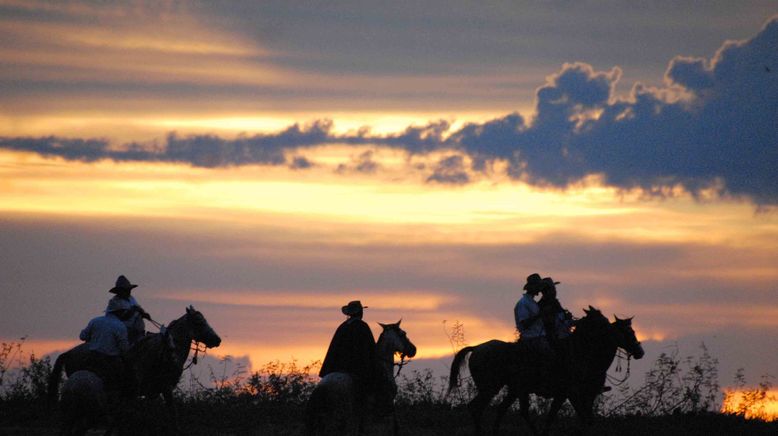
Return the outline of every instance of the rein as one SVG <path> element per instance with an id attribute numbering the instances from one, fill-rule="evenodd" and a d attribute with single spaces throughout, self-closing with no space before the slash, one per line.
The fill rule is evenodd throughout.
<path id="1" fill-rule="evenodd" d="M 616 356 L 618 360 L 615 370 L 617 372 L 622 372 L 622 360 L 626 358 L 627 362 L 627 370 L 623 378 L 619 379 L 606 373 L 606 377 L 611 384 L 615 386 L 620 386 L 626 382 L 630 375 L 630 367 L 631 355 L 627 352 L 621 349 L 622 348 L 617 348 L 617 352 Z"/>
<path id="2" fill-rule="evenodd" d="M 398 367 L 397 372 L 394 376 L 395 380 L 399 375 L 404 366 L 410 363 L 410 360 L 406 362 L 405 359 L 405 354 L 401 354 L 401 361 L 398 363 L 394 363 L 393 361 L 393 365 Z"/>
<path id="3" fill-rule="evenodd" d="M 401 359 L 399 363 L 394 362 L 394 352 L 389 359 L 380 359 L 390 363 L 393 366 L 398 366 L 397 372 L 393 375 L 393 379 L 396 379 L 398 377 L 404 366 L 410 363 L 410 360 L 406 361 L 406 356 L 404 353 L 400 353 Z M 383 331 L 376 342 L 376 348 L 378 348 L 378 344 L 384 340 L 384 334 Z"/>
<path id="4" fill-rule="evenodd" d="M 195 352 L 190 362 L 183 367 L 183 371 L 185 371 L 191 367 L 192 365 L 196 365 L 198 362 L 198 352 L 202 352 L 205 356 L 206 348 L 203 344 L 203 348 L 200 348 L 200 342 L 193 339 L 194 347 L 190 342 L 190 350 L 194 350 Z"/>
<path id="5" fill-rule="evenodd" d="M 186 371 L 188 369 L 193 365 L 196 365 L 198 362 L 198 355 L 201 351 L 205 355 L 207 347 L 203 345 L 201 349 L 199 340 L 192 339 L 189 344 L 190 350 L 194 350 L 194 355 L 188 364 L 185 364 L 182 369 L 182 371 Z M 168 327 L 165 326 L 149 318 L 148 320 L 160 330 L 160 333 L 166 333 L 175 324 L 177 320 L 172 321 Z"/>
<path id="6" fill-rule="evenodd" d="M 149 317 L 147 320 L 155 326 L 161 332 L 164 326 L 164 325 L 154 320 Z"/>

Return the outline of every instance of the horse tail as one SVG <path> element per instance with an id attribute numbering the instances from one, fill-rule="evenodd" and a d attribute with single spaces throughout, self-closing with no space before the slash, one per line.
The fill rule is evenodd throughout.
<path id="1" fill-rule="evenodd" d="M 58 398 L 59 392 L 58 392 L 62 375 L 62 372 L 67 358 L 68 352 L 64 352 L 57 357 L 51 372 L 48 378 L 47 391 L 48 396 L 47 398 L 50 405 L 56 404 Z"/>
<path id="2" fill-rule="evenodd" d="M 463 364 L 465 359 L 469 353 L 473 351 L 477 347 L 473 346 L 463 347 L 459 352 L 457 352 L 452 363 L 450 372 L 448 389 L 446 395 L 450 394 L 452 390 L 456 388 L 459 384 L 459 376 L 460 368 Z"/>

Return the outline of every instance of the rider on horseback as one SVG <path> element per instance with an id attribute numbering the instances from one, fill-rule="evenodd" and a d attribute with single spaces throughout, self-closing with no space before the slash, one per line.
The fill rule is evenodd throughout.
<path id="1" fill-rule="evenodd" d="M 375 383 L 375 341 L 371 329 L 362 319 L 364 308 L 359 300 L 349 302 L 348 305 L 342 307 L 342 313 L 349 317 L 337 329 L 333 337 L 318 376 L 323 377 L 330 373 L 337 372 L 342 372 L 350 374 L 354 381 L 357 392 L 357 398 L 364 399 L 367 394 L 372 391 Z"/>
<path id="2" fill-rule="evenodd" d="M 521 341 L 527 343 L 539 342 L 545 337 L 544 327 L 541 321 L 540 308 L 534 298 L 542 291 L 545 285 L 539 274 L 533 273 L 527 277 L 527 282 L 524 286 L 525 293 L 515 306 L 514 311 L 516 326 L 519 332 Z"/>
<path id="3" fill-rule="evenodd" d="M 110 301 L 106 310 L 106 314 L 92 319 L 80 333 L 79 337 L 88 344 L 89 354 L 87 367 L 102 379 L 107 391 L 125 390 L 127 386 L 126 377 L 126 366 L 122 358 L 129 348 L 129 344 L 127 336 L 127 330 L 124 322 L 132 312 L 131 305 L 125 300 L 119 299 Z"/>
<path id="4" fill-rule="evenodd" d="M 528 362 L 531 367 L 551 369 L 559 366 L 558 339 L 569 336 L 572 323 L 572 315 L 563 308 L 556 297 L 556 285 L 560 284 L 549 277 L 541 278 L 539 274 L 534 273 L 527 277 L 527 282 L 524 286 L 525 293 L 516 305 L 514 311 L 517 328 L 520 334 L 519 343 L 521 347 L 525 347 L 531 351 L 527 356 L 532 360 Z M 542 298 L 536 302 L 534 297 L 542 293 Z"/>
<path id="5" fill-rule="evenodd" d="M 546 277 L 542 279 L 543 285 L 541 292 L 542 296 L 538 303 L 540 310 L 540 315 L 546 336 L 553 347 L 556 344 L 558 339 L 564 338 L 570 335 L 573 324 L 573 318 L 571 313 L 562 307 L 557 297 L 556 285 L 561 282 L 555 282 L 551 277 Z"/>
<path id="6" fill-rule="evenodd" d="M 117 278 L 115 286 L 108 291 L 116 295 L 109 300 L 109 308 L 114 301 L 125 301 L 129 306 L 129 313 L 123 321 L 127 329 L 128 338 L 130 345 L 134 344 L 145 335 L 145 325 L 143 319 L 151 320 L 151 316 L 139 305 L 137 301 L 131 294 L 131 290 L 139 285 L 137 285 L 130 282 L 123 274 Z"/>

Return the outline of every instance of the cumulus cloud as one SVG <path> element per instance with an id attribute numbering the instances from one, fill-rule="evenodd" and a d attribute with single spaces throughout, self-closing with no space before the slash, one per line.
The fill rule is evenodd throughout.
<path id="1" fill-rule="evenodd" d="M 517 113 L 483 123 L 470 123 L 455 131 L 447 121 L 436 121 L 423 126 L 410 126 L 396 134 L 378 135 L 364 129 L 354 133 L 336 134 L 329 119 L 304 126 L 295 124 L 281 132 L 227 139 L 211 135 L 185 136 L 170 134 L 162 145 L 127 144 L 114 148 L 104 139 L 26 138 L 0 138 L 0 147 L 89 162 L 100 159 L 180 162 L 206 167 L 252 164 L 287 165 L 287 153 L 325 144 L 370 145 L 398 148 L 417 155 L 448 149 L 469 155 L 474 171 L 485 171 L 491 161 L 506 161 L 509 176 L 535 184 L 563 187 L 596 173 L 609 185 L 626 189 L 640 188 L 648 192 L 665 192 L 679 185 L 695 195 L 711 189 L 721 194 L 746 197 L 761 205 L 778 205 L 778 62 L 778 17 L 774 17 L 750 40 L 724 43 L 711 60 L 678 56 L 669 62 L 664 87 L 650 88 L 636 83 L 629 96 L 621 97 L 613 92 L 622 70 L 598 71 L 583 63 L 566 64 L 536 91 L 535 115 L 529 121 Z M 439 161 L 428 181 L 459 184 L 470 181 L 459 159 Z M 363 173 L 374 173 L 377 163 L 368 155 L 361 162 L 343 165 L 342 171 L 352 167 Z M 298 159 L 292 167 L 305 168 Z"/>

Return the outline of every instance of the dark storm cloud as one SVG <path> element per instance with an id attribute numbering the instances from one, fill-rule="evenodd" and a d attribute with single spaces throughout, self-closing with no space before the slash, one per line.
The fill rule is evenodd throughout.
<path id="1" fill-rule="evenodd" d="M 448 121 L 439 121 L 420 126 L 410 126 L 397 134 L 375 135 L 367 129 L 345 134 L 334 133 L 331 121 L 324 120 L 305 126 L 295 124 L 280 132 L 227 139 L 212 135 L 168 136 L 161 146 L 129 144 L 113 149 L 102 139 L 24 138 L 0 138 L 1 148 L 27 151 L 74 160 L 91 161 L 102 159 L 180 162 L 206 167 L 252 164 L 287 165 L 286 152 L 328 144 L 389 146 L 417 155 L 442 150 L 458 150 L 472 157 L 474 171 L 485 171 L 492 161 L 507 161 L 509 176 L 539 185 L 565 187 L 591 174 L 600 174 L 608 185 L 626 189 L 639 188 L 649 193 L 662 193 L 679 184 L 695 195 L 710 187 L 722 194 L 747 197 L 759 204 L 778 204 L 778 70 L 778 18 L 771 19 L 757 36 L 747 41 L 725 43 L 711 60 L 685 57 L 674 57 L 667 70 L 665 87 L 655 89 L 636 84 L 628 98 L 618 98 L 613 91 L 622 73 L 618 67 L 602 73 L 583 63 L 566 64 L 536 92 L 535 117 L 530 121 L 515 113 L 481 124 L 468 124 L 455 132 Z M 428 180 L 444 183 L 466 183 L 469 179 L 460 160 L 440 161 Z M 356 170 L 367 174 L 376 171 L 375 163 L 369 155 L 364 162 L 356 162 Z"/>

